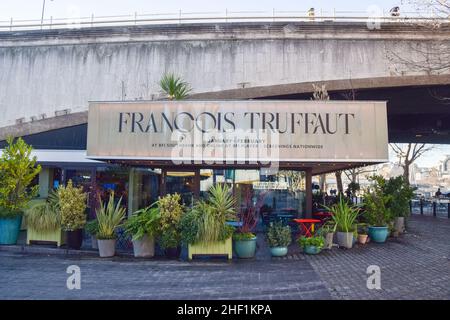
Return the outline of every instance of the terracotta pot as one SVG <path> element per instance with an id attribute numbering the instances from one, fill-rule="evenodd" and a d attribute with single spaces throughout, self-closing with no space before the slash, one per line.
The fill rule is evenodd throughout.
<path id="1" fill-rule="evenodd" d="M 366 244 L 368 241 L 368 235 L 364 234 L 359 234 L 358 237 L 358 242 L 361 244 Z"/>

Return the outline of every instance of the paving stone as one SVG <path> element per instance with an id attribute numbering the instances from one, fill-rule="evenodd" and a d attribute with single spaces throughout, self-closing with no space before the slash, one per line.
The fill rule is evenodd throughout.
<path id="1" fill-rule="evenodd" d="M 371 243 L 348 250 L 334 249 L 330 251 L 324 251 L 319 255 L 305 257 L 325 282 L 333 299 L 448 299 L 450 292 L 449 262 L 446 257 L 450 252 L 450 220 L 428 217 L 412 216 L 408 224 L 409 232 L 396 239 L 391 239 L 385 244 Z M 366 285 L 367 277 L 366 270 L 369 265 L 378 265 L 381 270 L 381 284 L 382 290 L 369 290 Z"/>

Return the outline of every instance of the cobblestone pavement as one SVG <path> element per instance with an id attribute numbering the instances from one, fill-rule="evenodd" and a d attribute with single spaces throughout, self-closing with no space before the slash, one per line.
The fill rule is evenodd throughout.
<path id="1" fill-rule="evenodd" d="M 127 258 L 102 259 L 90 257 L 86 258 L 57 256 L 27 255 L 8 252 L 0 252 L 0 299 L 193 299 L 331 299 L 325 285 L 305 259 L 293 259 L 289 261 L 256 261 L 212 262 L 199 261 L 190 263 L 178 261 L 160 260 L 138 260 Z M 81 290 L 67 290 L 66 285 L 67 276 L 66 268 L 73 263 L 81 268 Z"/>
<path id="2" fill-rule="evenodd" d="M 391 239 L 385 244 L 370 243 L 366 245 L 356 247 L 350 250 L 334 248 L 330 251 L 325 251 L 316 256 L 310 256 L 306 258 L 327 284 L 328 289 L 334 299 L 450 299 L 450 221 L 446 219 L 416 216 L 411 218 L 408 224 L 409 232 L 396 239 Z M 381 270 L 381 290 L 369 290 L 366 285 L 367 277 L 366 270 L 369 265 L 378 265 Z"/>
<path id="3" fill-rule="evenodd" d="M 450 220 L 428 217 L 412 217 L 409 223 L 409 232 L 384 244 L 371 243 L 348 250 L 335 248 L 315 256 L 306 256 L 293 250 L 294 254 L 283 259 L 271 259 L 267 255 L 268 249 L 261 243 L 256 261 L 211 262 L 204 261 L 188 262 L 161 260 L 140 260 L 124 257 L 117 257 L 113 259 L 102 259 L 90 256 L 38 255 L 0 251 L 0 299 L 253 299 L 446 299 L 450 299 Z M 75 264 L 81 268 L 82 290 L 67 290 L 66 285 L 66 267 Z M 381 270 L 381 290 L 369 290 L 366 285 L 367 277 L 366 270 L 369 265 L 378 265 Z"/>

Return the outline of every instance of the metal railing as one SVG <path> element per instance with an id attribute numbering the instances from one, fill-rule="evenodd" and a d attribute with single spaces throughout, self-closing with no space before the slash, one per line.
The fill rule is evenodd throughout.
<path id="1" fill-rule="evenodd" d="M 396 23 L 402 22 L 413 23 L 418 23 L 428 21 L 439 21 L 443 23 L 450 23 L 450 17 L 439 17 L 431 13 L 426 14 L 414 12 L 402 12 L 400 16 L 393 16 L 389 13 L 383 12 L 375 16 L 370 15 L 365 11 L 331 11 L 315 10 L 313 15 L 310 11 L 279 11 L 274 9 L 271 11 L 238 11 L 212 12 L 183 12 L 180 10 L 175 13 L 163 13 L 141 14 L 136 13 L 128 15 L 104 16 L 96 16 L 92 15 L 85 17 L 57 18 L 52 17 L 42 20 L 20 20 L 11 18 L 7 20 L 0 21 L 0 31 L 41 30 L 45 30 L 67 28 L 71 29 L 96 27 L 103 26 L 125 26 L 159 24 L 207 23 L 250 22 L 326 22 L 334 21 L 339 22 Z"/>
<path id="2" fill-rule="evenodd" d="M 425 215 L 437 217 L 450 218 L 450 199 L 416 199 L 411 201 L 410 206 L 411 210 L 411 214 Z"/>

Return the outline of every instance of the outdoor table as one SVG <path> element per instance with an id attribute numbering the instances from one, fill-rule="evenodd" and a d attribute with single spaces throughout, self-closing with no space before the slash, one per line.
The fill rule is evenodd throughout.
<path id="1" fill-rule="evenodd" d="M 293 221 L 299 224 L 301 229 L 302 230 L 303 230 L 305 237 L 312 237 L 312 235 L 314 232 L 314 228 L 316 223 L 320 223 L 321 221 L 322 220 L 314 219 L 293 219 Z"/>
<path id="2" fill-rule="evenodd" d="M 330 212 L 315 212 L 314 214 L 313 212 L 313 217 L 314 217 L 318 219 L 323 223 L 332 217 L 332 213 Z"/>

